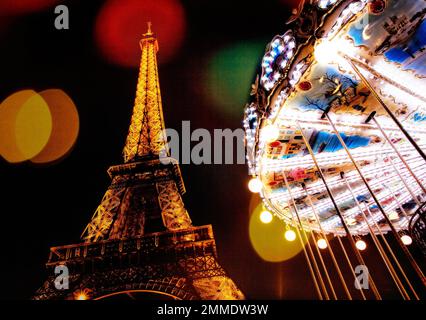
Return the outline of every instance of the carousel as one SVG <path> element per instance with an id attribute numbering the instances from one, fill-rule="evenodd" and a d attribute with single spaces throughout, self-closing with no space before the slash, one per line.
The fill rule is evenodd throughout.
<path id="1" fill-rule="evenodd" d="M 367 237 L 379 258 L 375 262 L 383 265 L 383 271 L 402 300 L 424 299 L 426 281 L 423 270 L 426 251 L 426 52 L 426 0 L 307 0 L 302 1 L 289 20 L 285 29 L 267 45 L 256 80 L 252 87 L 250 102 L 245 108 L 244 127 L 246 134 L 246 150 L 250 177 L 249 190 L 260 194 L 266 210 L 293 228 L 287 236 L 304 241 L 303 252 L 319 299 L 382 299 L 382 288 L 376 283 L 374 274 L 369 274 L 367 287 L 358 283 L 357 266 L 368 266 L 364 256 Z M 326 257 L 332 262 L 331 267 L 323 262 Z M 336 285 L 343 289 L 343 295 L 335 289 Z"/>

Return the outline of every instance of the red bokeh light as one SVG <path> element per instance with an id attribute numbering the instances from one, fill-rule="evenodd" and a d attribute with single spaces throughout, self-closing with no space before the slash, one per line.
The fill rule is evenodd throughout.
<path id="1" fill-rule="evenodd" d="M 293 9 L 297 9 L 301 3 L 303 1 L 301 0 L 281 0 L 281 3 L 289 8 Z"/>
<path id="2" fill-rule="evenodd" d="M 101 51 L 107 60 L 116 64 L 129 67 L 134 67 L 139 65 L 140 59 L 140 52 L 139 41 L 141 37 L 147 30 L 147 22 L 152 21 L 152 31 L 156 34 L 159 44 L 159 62 L 167 62 L 175 55 L 181 46 L 183 41 L 186 27 L 185 16 L 183 8 L 178 0 L 109 0 L 103 7 L 97 18 L 95 30 L 95 36 Z"/>
<path id="3" fill-rule="evenodd" d="M 29 13 L 47 9 L 52 6 L 58 2 L 58 0 L 0 0 L 0 16 L 7 15 L 16 15 Z"/>

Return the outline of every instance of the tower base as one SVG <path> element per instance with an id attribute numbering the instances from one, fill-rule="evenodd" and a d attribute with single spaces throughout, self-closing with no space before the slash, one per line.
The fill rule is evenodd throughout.
<path id="1" fill-rule="evenodd" d="M 117 240 L 109 240 L 92 243 L 85 243 L 51 248 L 49 259 L 46 265 L 49 273 L 48 279 L 32 299 L 38 300 L 53 299 L 99 299 L 116 297 L 122 294 L 134 298 L 144 294 L 157 294 L 167 298 L 191 300 L 195 299 L 204 300 L 235 300 L 244 299 L 243 295 L 219 264 L 217 258 L 216 246 L 211 225 L 206 225 L 173 232 L 163 232 L 147 234 L 141 237 Z M 68 273 L 67 279 L 59 278 L 54 269 L 58 266 L 66 266 Z"/>

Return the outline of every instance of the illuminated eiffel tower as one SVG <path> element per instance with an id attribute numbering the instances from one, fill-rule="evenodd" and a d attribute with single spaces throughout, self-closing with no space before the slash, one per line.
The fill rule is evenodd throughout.
<path id="1" fill-rule="evenodd" d="M 48 279 L 36 293 L 33 299 L 94 299 L 118 297 L 145 298 L 204 299 L 208 300 L 223 299 L 244 299 L 243 295 L 218 263 L 215 242 L 211 225 L 194 227 L 183 203 L 181 196 L 185 190 L 179 166 L 176 160 L 168 157 L 168 150 L 165 134 L 156 55 L 158 50 L 158 43 L 149 26 L 140 43 L 142 54 L 136 96 L 131 122 L 123 153 L 125 163 L 108 168 L 108 172 L 112 180 L 111 184 L 82 236 L 83 243 L 51 248 L 49 259 L 47 263 Z M 64 277 L 65 273 L 54 274 L 59 268 L 68 272 L 68 277 Z"/>

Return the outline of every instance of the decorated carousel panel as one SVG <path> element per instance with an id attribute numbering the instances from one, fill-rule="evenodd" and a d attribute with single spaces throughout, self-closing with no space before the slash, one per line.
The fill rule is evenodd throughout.
<path id="1" fill-rule="evenodd" d="M 251 103 L 246 106 L 244 125 L 246 132 L 247 158 L 252 179 L 249 185 L 252 191 L 259 192 L 267 209 L 286 223 L 298 228 L 299 236 L 311 231 L 316 240 L 326 240 L 334 236 L 348 236 L 358 261 L 363 261 L 357 241 L 366 234 L 377 240 L 377 250 L 388 259 L 378 238 L 393 235 L 424 286 L 425 279 L 422 271 L 407 247 L 412 238 L 425 251 L 425 221 L 423 205 L 426 193 L 426 20 L 426 0 L 401 1 L 396 0 L 366 1 L 311 0 L 301 2 L 288 23 L 288 31 L 276 36 L 268 45 L 261 63 L 261 69 L 252 90 Z M 414 292 L 402 296 L 406 298 L 419 296 Z M 393 265 L 388 261 L 384 261 L 390 269 Z"/>

